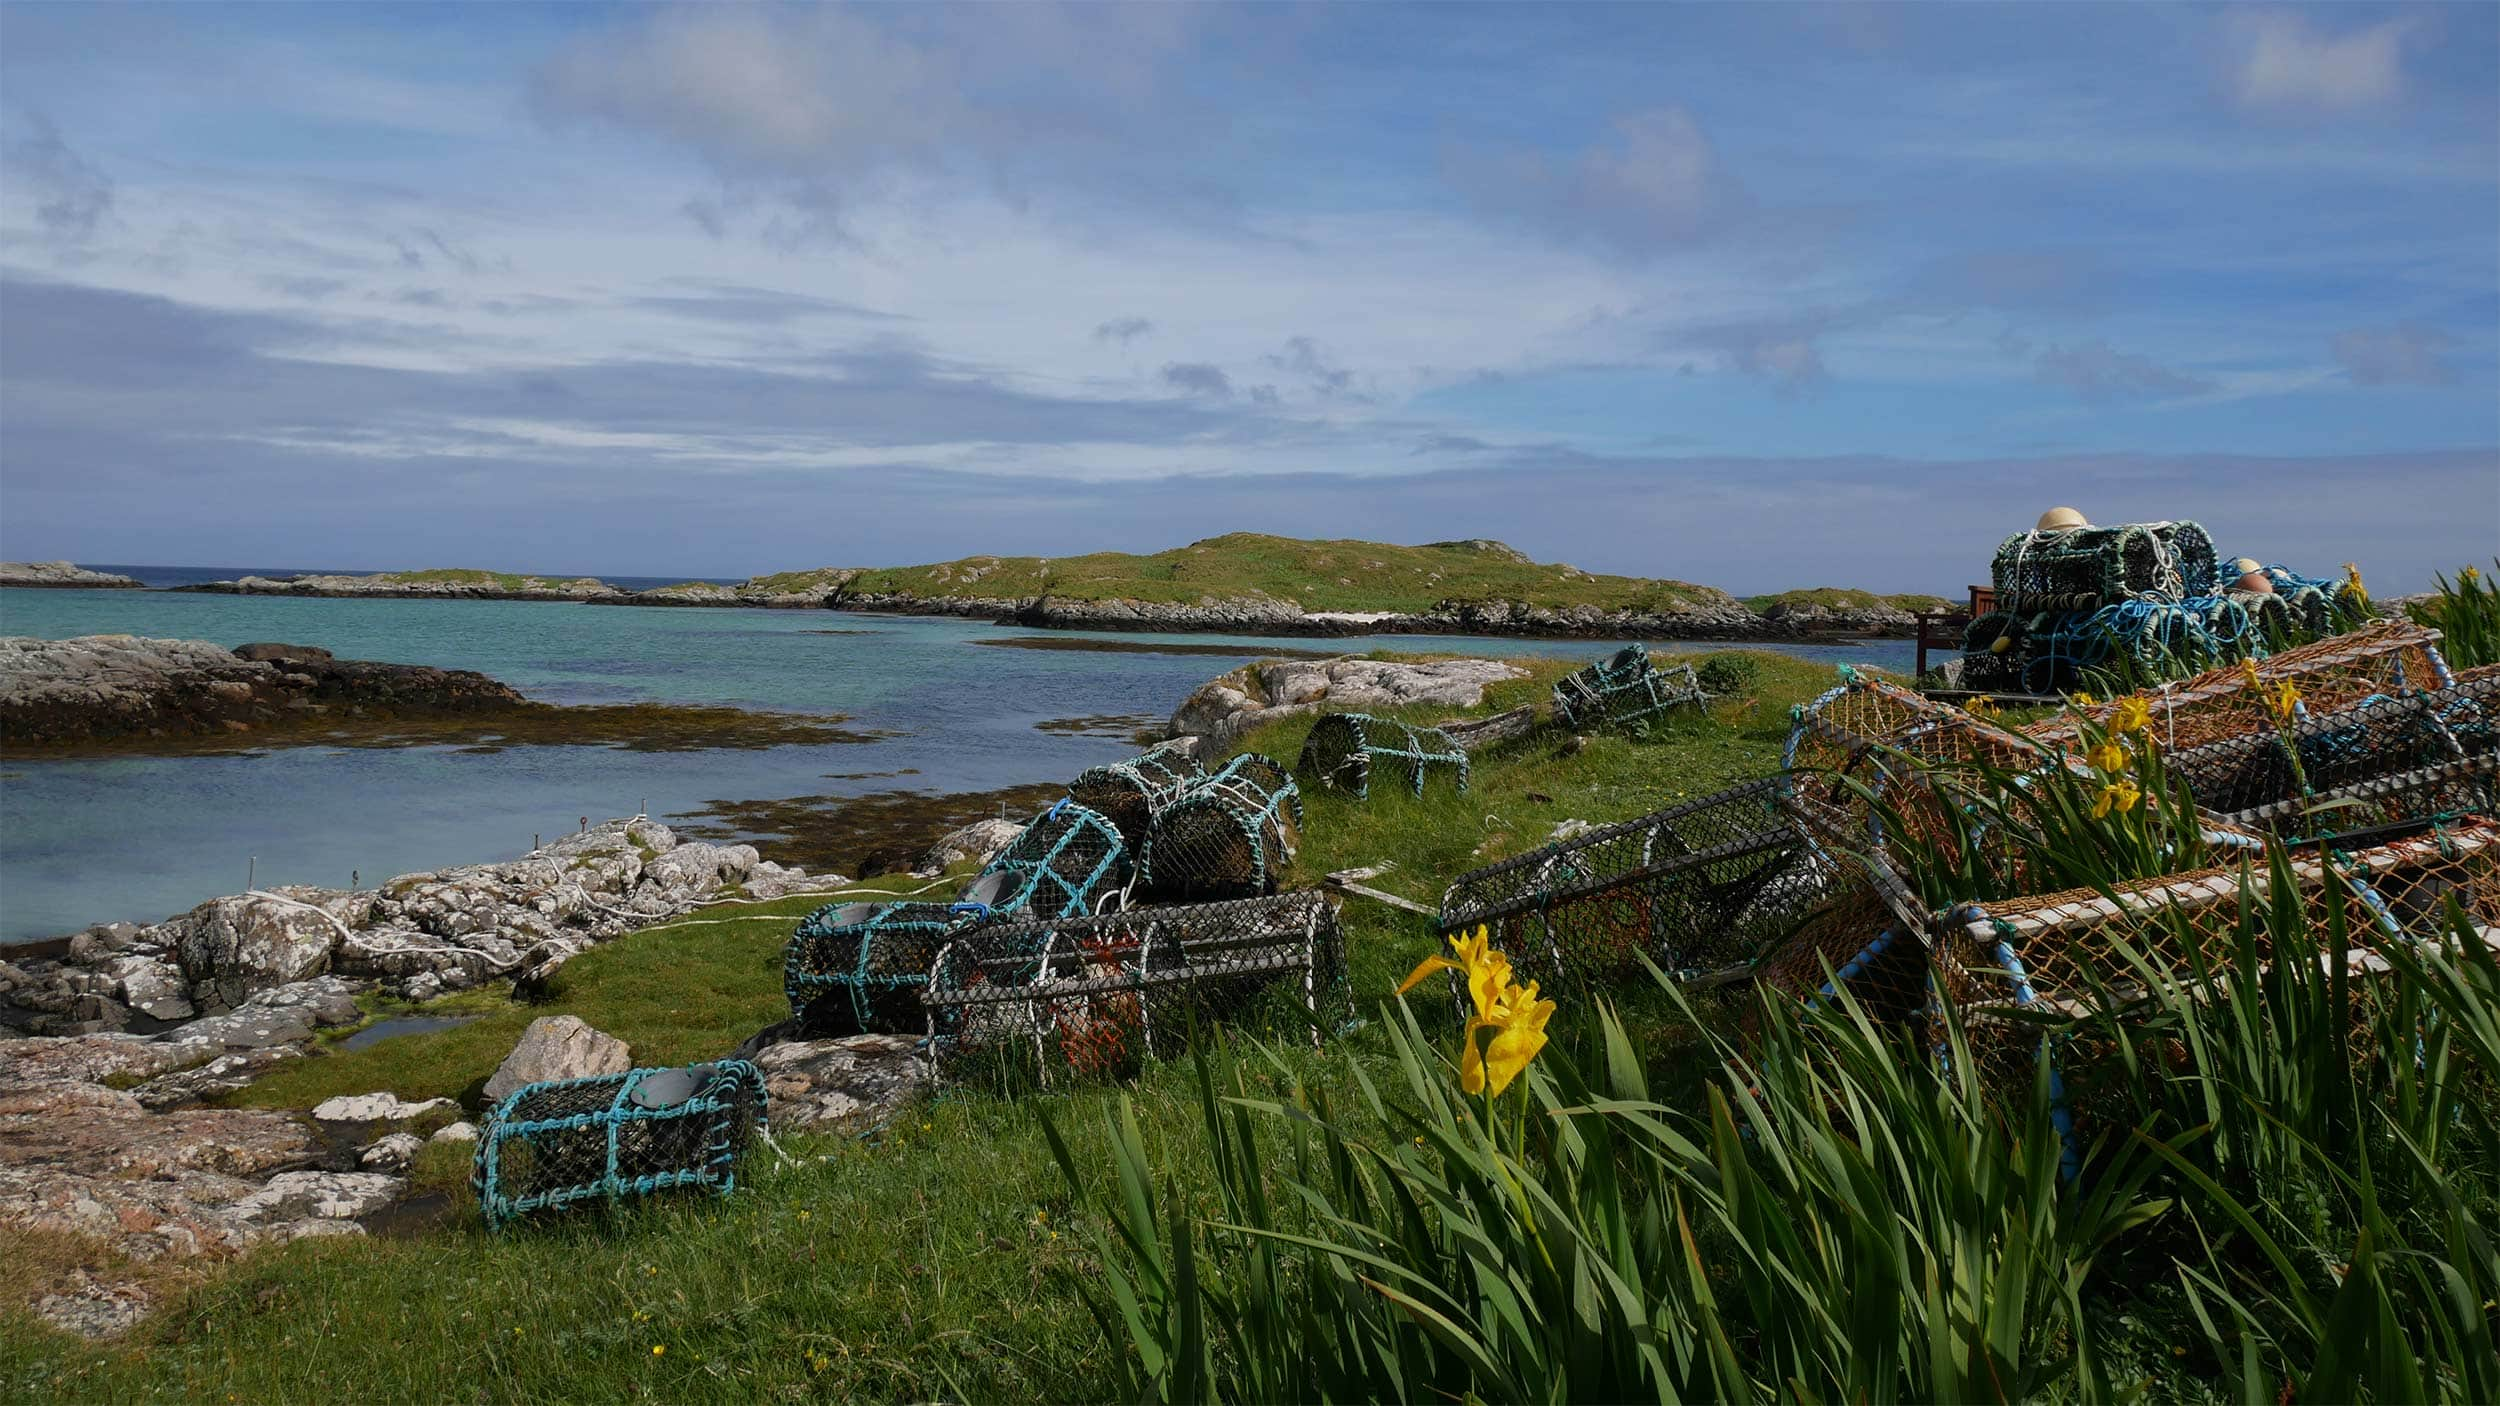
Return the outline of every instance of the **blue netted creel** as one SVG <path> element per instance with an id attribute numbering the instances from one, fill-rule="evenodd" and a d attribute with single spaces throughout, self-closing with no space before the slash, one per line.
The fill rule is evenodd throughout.
<path id="1" fill-rule="evenodd" d="M 1316 720 L 1296 763 L 1297 774 L 1324 788 L 1348 792 L 1358 798 L 1368 798 L 1376 774 L 1397 779 L 1413 796 L 1423 796 L 1428 779 L 1441 779 L 1463 792 L 1469 781 L 1469 755 L 1443 731 L 1359 713 L 1331 713 Z"/>
<path id="2" fill-rule="evenodd" d="M 612 1203 L 665 1190 L 695 1187 L 725 1193 L 735 1188 L 739 1157 L 766 1124 L 766 1094 L 758 1068 L 742 1059 L 526 1085 L 489 1110 L 479 1133 L 471 1181 L 489 1228 L 498 1230 L 517 1218 L 594 1201 Z"/>
<path id="3" fill-rule="evenodd" d="M 1255 752 L 1232 758 L 1193 785 L 1154 819 L 1140 862 L 1139 887 L 1148 895 L 1163 902 L 1246 897 L 1274 892 L 1299 845 L 1303 811 L 1298 783 L 1276 761 Z"/>
<path id="4" fill-rule="evenodd" d="M 1671 709 L 1703 705 L 1709 697 L 1700 684 L 1695 669 L 1689 663 L 1659 667 L 1643 644 L 1633 643 L 1564 677 L 1553 687 L 1553 719 L 1558 725 L 1577 730 L 1617 727 L 1640 733 Z"/>

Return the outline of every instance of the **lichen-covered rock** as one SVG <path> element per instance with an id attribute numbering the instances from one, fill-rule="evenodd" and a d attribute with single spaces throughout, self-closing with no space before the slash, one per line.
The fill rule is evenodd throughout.
<path id="1" fill-rule="evenodd" d="M 632 1069 L 630 1048 L 623 1042 L 601 1032 L 572 1015 L 541 1018 L 532 1022 L 483 1088 L 488 1105 L 498 1104 L 521 1087 L 534 1083 L 622 1073 Z"/>
<path id="2" fill-rule="evenodd" d="M 325 976 L 259 991 L 228 1013 L 194 1020 L 167 1033 L 166 1039 L 216 1049 L 255 1049 L 307 1041 L 317 1029 L 351 1023 L 361 1018 L 355 983 L 333 976 Z"/>
<path id="3" fill-rule="evenodd" d="M 931 1070 L 916 1038 L 886 1034 L 866 1034 L 836 1039 L 774 1043 L 755 1053 L 754 1060 L 764 1079 L 772 1122 L 779 1127 L 817 1127 L 837 1131 L 858 1131 L 876 1123 L 930 1088 Z"/>
<path id="4" fill-rule="evenodd" d="M 394 1093 L 385 1091 L 368 1094 L 335 1096 L 316 1105 L 311 1115 L 315 1120 L 325 1122 L 360 1123 L 409 1120 L 437 1110 L 458 1108 L 457 1102 L 447 1098 L 435 1098 L 411 1102 L 402 1100 Z"/>
<path id="5" fill-rule="evenodd" d="M 395 1175 L 404 1172 L 427 1141 L 413 1132 L 396 1132 L 380 1137 L 360 1151 L 358 1164 L 364 1171 Z"/>
<path id="6" fill-rule="evenodd" d="M 334 890 L 294 887 L 209 901 L 176 920 L 182 927 L 174 952 L 196 1003 L 215 1009 L 239 1005 L 257 990 L 305 980 L 326 971 L 347 924 L 322 901 L 348 897 Z"/>

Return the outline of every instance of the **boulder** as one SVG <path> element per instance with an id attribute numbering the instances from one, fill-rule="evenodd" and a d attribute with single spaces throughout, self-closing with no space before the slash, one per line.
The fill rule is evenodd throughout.
<path id="1" fill-rule="evenodd" d="M 157 1020 L 176 1021 L 191 1019 L 197 1012 L 188 995 L 189 987 L 180 968 L 162 959 L 145 956 L 115 958 L 107 970 L 115 981 L 117 998 L 130 1008 Z"/>
<path id="2" fill-rule="evenodd" d="M 925 1093 L 931 1087 L 931 1070 L 916 1038 L 887 1034 L 867 1034 L 827 1040 L 793 1041 L 768 1045 L 753 1055 L 765 1084 L 773 1123 L 778 1127 L 815 1127 L 830 1131 L 858 1132 L 880 1121 L 903 1104 Z"/>
<path id="3" fill-rule="evenodd" d="M 623 1073 L 633 1068 L 628 1045 L 591 1027 L 575 1016 L 565 1015 L 535 1019 L 484 1086 L 484 1097 L 490 1106 L 499 1104 L 516 1090 L 533 1083 Z"/>
<path id="4" fill-rule="evenodd" d="M 766 901 L 796 894 L 829 892 L 850 886 L 853 881 L 839 874 L 811 875 L 802 867 L 782 866 L 769 861 L 759 861 L 740 888 L 742 896 L 751 901 Z"/>
<path id="5" fill-rule="evenodd" d="M 480 1134 L 474 1123 L 463 1120 L 448 1124 L 434 1132 L 428 1140 L 429 1143 L 474 1143 Z"/>
<path id="6" fill-rule="evenodd" d="M 1194 691 L 1174 712 L 1166 732 L 1170 738 L 1194 738 L 1193 749 L 1202 760 L 1220 756 L 1243 732 L 1288 717 L 1326 712 L 1378 711 L 1420 705 L 1454 708 L 1480 707 L 1488 685 L 1527 676 L 1525 668 L 1498 660 L 1462 659 L 1413 663 L 1348 657 L 1321 661 L 1273 661 L 1251 665 L 1218 678 Z"/>
<path id="7" fill-rule="evenodd" d="M 213 1049 L 255 1049 L 308 1041 L 317 1029 L 351 1023 L 363 1015 L 355 1000 L 358 986 L 339 977 L 326 976 L 261 991 L 228 1013 L 194 1020 L 168 1033 L 168 1039 Z"/>
<path id="8" fill-rule="evenodd" d="M 360 1123 L 384 1121 L 405 1121 L 439 1109 L 457 1109 L 457 1102 L 446 1097 L 410 1102 L 401 1100 L 396 1094 L 387 1091 L 361 1095 L 335 1096 L 316 1105 L 311 1115 L 316 1121 L 329 1122 Z"/>
<path id="9" fill-rule="evenodd" d="M 403 1173 L 427 1140 L 410 1132 L 397 1132 L 383 1136 L 361 1150 L 358 1161 L 362 1170 L 393 1175 Z"/>
<path id="10" fill-rule="evenodd" d="M 976 821 L 943 837 L 923 857 L 915 872 L 925 876 L 934 876 L 957 864 L 967 861 L 984 866 L 1022 833 L 1023 825 L 995 818 Z"/>
<path id="11" fill-rule="evenodd" d="M 191 984 L 192 1000 L 212 1008 L 235 1007 L 262 989 L 300 981 L 325 972 L 342 936 L 343 919 L 322 901 L 348 897 L 334 890 L 293 887 L 212 900 L 174 921 L 181 930 L 174 949 L 181 971 Z"/>

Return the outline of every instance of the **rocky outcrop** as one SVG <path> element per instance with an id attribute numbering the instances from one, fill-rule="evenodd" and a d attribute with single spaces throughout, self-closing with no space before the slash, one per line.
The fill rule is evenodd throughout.
<path id="1" fill-rule="evenodd" d="M 1190 746 L 1202 759 L 1223 755 L 1233 740 L 1251 728 L 1288 717 L 1326 712 L 1368 711 L 1422 705 L 1463 709 L 1480 706 L 1488 685 L 1528 676 L 1524 667 L 1493 660 L 1465 659 L 1409 663 L 1348 657 L 1323 661 L 1264 662 L 1228 673 L 1194 691 L 1173 714 L 1166 736 L 1194 739 Z"/>
<path id="2" fill-rule="evenodd" d="M 486 1083 L 483 1092 L 487 1105 L 491 1108 L 522 1087 L 536 1083 L 625 1073 L 633 1067 L 629 1046 L 571 1015 L 535 1019 Z"/>
<path id="3" fill-rule="evenodd" d="M 355 891 L 289 886 L 215 899 L 159 924 L 101 924 L 69 938 L 64 955 L 0 965 L 0 1024 L 47 1035 L 127 1030 L 214 1043 L 217 1050 L 262 1048 L 301 1041 L 317 1026 L 355 1018 L 354 993 L 376 986 L 413 1000 L 557 962 L 598 942 L 723 898 L 775 897 L 825 883 L 797 869 L 761 863 L 752 846 L 681 842 L 667 827 L 646 819 L 616 820 L 560 839 L 518 860 L 402 875 L 375 889 Z"/>
<path id="4" fill-rule="evenodd" d="M 206 642 L 102 635 L 60 640 L 0 637 L 0 742 L 12 747 L 37 747 L 107 741 L 130 736 L 174 736 L 237 732 L 340 715 L 406 718 L 484 714 L 526 703 L 518 692 L 480 673 L 333 658 L 326 649 L 261 643 L 231 650 Z"/>
<path id="5" fill-rule="evenodd" d="M 128 576 L 94 571 L 79 567 L 67 561 L 0 563 L 0 587 L 90 589 L 142 589 L 144 584 Z"/>
<path id="6" fill-rule="evenodd" d="M 1888 603 L 1878 601 L 1863 605 L 1844 606 L 1783 602 L 1774 604 L 1762 613 L 1762 619 L 1789 632 L 1804 635 L 1843 635 L 1876 638 L 1908 638 L 1916 636 L 1916 614 Z"/>
<path id="7" fill-rule="evenodd" d="M 821 608 L 829 603 L 827 598 L 842 590 L 863 573 L 857 569 L 827 568 L 820 570 L 752 578 L 733 586 L 693 581 L 634 593 L 614 603 L 657 606 L 708 606 L 762 608 Z"/>

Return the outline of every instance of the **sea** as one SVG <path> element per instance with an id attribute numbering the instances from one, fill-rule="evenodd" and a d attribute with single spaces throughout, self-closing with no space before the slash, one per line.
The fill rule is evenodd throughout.
<path id="1" fill-rule="evenodd" d="M 1399 635 L 1330 640 L 1050 631 L 1051 639 L 1234 646 L 1226 655 L 983 647 L 982 641 L 1037 632 L 979 621 L 802 610 L 593 606 L 573 603 L 316 599 L 142 591 L 0 589 L 0 634 L 52 638 L 111 633 L 241 644 L 258 640 L 317 645 L 341 657 L 479 670 L 549 704 L 664 702 L 841 716 L 867 741 L 646 753 L 598 746 L 348 748 L 318 744 L 221 755 L 47 759 L 14 754 L 0 764 L 0 946 L 59 936 L 100 921 L 154 922 L 255 884 L 371 885 L 401 873 L 508 858 L 589 821 L 640 813 L 684 823 L 720 802 L 912 792 L 967 792 L 1058 781 L 1135 750 L 1119 736 L 1041 729 L 1046 722 L 1105 717 L 1164 718 L 1201 682 L 1279 648 L 1457 652 L 1485 656 L 1600 656 L 1611 642 Z M 304 570 L 89 564 L 161 587 Z M 1780 646 L 1810 659 L 1908 669 L 1908 643 Z M 602 577 L 630 589 L 685 578 Z M 771 858 L 771 836 L 751 836 Z"/>

